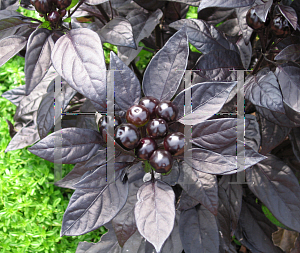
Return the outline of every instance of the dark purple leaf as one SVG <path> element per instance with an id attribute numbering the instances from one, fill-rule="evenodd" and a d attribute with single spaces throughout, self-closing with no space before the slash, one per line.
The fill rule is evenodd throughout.
<path id="1" fill-rule="evenodd" d="M 170 235 L 164 244 L 161 252 L 166 253 L 170 252 L 175 253 L 182 253 L 183 249 L 183 248 L 180 237 L 179 230 L 179 224 L 180 212 L 178 211 L 177 210 L 174 225 L 174 227 Z"/>
<path id="2" fill-rule="evenodd" d="M 106 42 L 114 45 L 130 47 L 130 48 L 137 49 L 136 44 L 134 40 L 133 34 L 133 30 L 131 25 L 127 19 L 119 16 L 120 17 L 116 17 L 106 24 L 98 33 L 101 39 L 102 43 Z"/>
<path id="3" fill-rule="evenodd" d="M 294 29 L 295 31 L 297 28 L 297 16 L 296 12 L 292 7 L 284 5 L 277 5 L 279 9 L 282 14 L 288 21 Z"/>
<path id="4" fill-rule="evenodd" d="M 245 157 L 244 170 L 263 160 L 267 158 L 260 154 L 255 151 L 248 145 L 238 141 L 238 145 L 243 145 L 245 148 L 243 154 L 241 149 L 237 154 L 236 142 L 232 142 L 228 147 L 224 149 L 212 151 L 200 148 L 193 148 L 192 150 L 188 150 L 187 152 L 185 161 L 191 166 L 195 169 L 202 172 L 212 174 L 222 174 L 227 175 L 236 173 L 237 167 L 237 157 Z"/>
<path id="5" fill-rule="evenodd" d="M 245 137 L 244 135 L 245 143 L 247 144 L 253 149 L 258 152 L 261 145 L 261 137 L 260 132 L 259 125 L 257 121 L 255 116 L 249 114 L 245 114 L 245 119 L 247 119 L 249 120 L 249 124 L 247 128 L 246 130 L 245 128 Z"/>
<path id="6" fill-rule="evenodd" d="M 228 251 L 230 246 L 231 240 L 231 221 L 230 204 L 228 200 L 228 197 L 226 193 L 224 188 L 220 187 L 218 189 L 218 194 L 219 202 L 217 216 L 219 232 L 220 245 L 224 250 Z"/>
<path id="7" fill-rule="evenodd" d="M 167 1 L 181 3 L 191 6 L 193 6 L 198 7 L 201 1 L 202 0 L 165 0 Z"/>
<path id="8" fill-rule="evenodd" d="M 101 236 L 101 240 L 97 243 L 79 242 L 77 249 L 76 248 L 76 253 L 97 253 L 101 252 L 110 253 L 121 253 L 121 248 L 118 243 L 115 233 L 111 224 L 109 223 L 108 223 L 104 225 L 108 230 L 109 231 L 105 234 Z"/>
<path id="9" fill-rule="evenodd" d="M 218 69 L 224 69 L 228 70 L 235 69 L 243 69 L 243 65 L 241 61 L 240 55 L 236 52 L 231 50 L 222 49 L 220 50 L 215 50 L 201 56 L 200 57 L 194 68 L 194 69 L 198 71 L 195 72 L 201 76 L 209 75 L 207 76 L 213 75 L 206 72 L 210 72 L 221 71 Z"/>
<path id="10" fill-rule="evenodd" d="M 276 55 L 274 59 L 277 60 L 294 61 L 299 61 L 300 59 L 300 45 L 298 44 L 291 44 L 293 45 L 289 45 L 282 50 L 278 55 Z"/>
<path id="11" fill-rule="evenodd" d="M 275 124 L 289 128 L 296 127 L 300 126 L 299 122 L 295 122 L 288 118 L 286 114 L 285 114 L 274 112 L 264 108 L 256 107 L 257 111 L 265 118 Z M 291 107 L 290 109 L 292 110 Z"/>
<path id="12" fill-rule="evenodd" d="M 23 26 L 28 26 L 29 23 L 23 21 L 19 19 L 14 17 L 10 17 L 10 18 L 1 19 L 0 22 L 0 40 L 4 38 L 9 36 L 14 35 L 18 28 L 22 27 Z"/>
<path id="13" fill-rule="evenodd" d="M 240 120 L 233 118 L 227 118 L 225 119 L 220 119 L 208 120 L 193 126 L 192 129 L 192 143 L 198 146 L 206 149 L 211 150 L 221 149 L 226 147 L 236 141 L 237 135 L 237 123 L 245 125 L 246 130 L 249 124 L 249 120 L 243 121 L 245 120 Z"/>
<path id="14" fill-rule="evenodd" d="M 200 123 L 209 118 L 219 111 L 222 107 L 226 101 L 231 91 L 236 84 L 236 82 L 205 82 L 194 85 L 190 88 L 193 100 L 192 113 L 185 115 L 184 116 L 185 90 L 179 93 L 175 98 L 173 102 L 179 109 L 178 118 L 181 123 L 189 125 L 194 125 Z"/>
<path id="15" fill-rule="evenodd" d="M 172 188 L 164 182 L 157 180 L 153 181 L 155 182 L 149 181 L 143 184 L 138 191 L 137 196 L 138 201 L 136 204 L 134 212 L 137 227 L 142 236 L 153 245 L 158 252 L 160 251 L 164 243 L 171 233 L 174 225 L 175 215 L 175 195 Z"/>
<path id="16" fill-rule="evenodd" d="M 86 162 L 85 167 L 86 168 L 90 170 L 94 169 L 94 168 L 102 165 L 106 163 L 107 161 L 107 154 L 106 149 L 102 149 L 104 150 L 98 150 L 94 156 Z"/>
<path id="17" fill-rule="evenodd" d="M 237 167 L 237 163 L 232 160 L 234 159 L 230 159 L 212 151 L 207 150 L 199 148 L 193 148 L 191 153 L 188 150 L 187 156 L 185 160 L 188 164 L 196 170 L 198 170 L 205 173 L 214 174 L 222 174 L 226 172 L 236 171 Z"/>
<path id="18" fill-rule="evenodd" d="M 209 23 L 214 25 L 218 24 L 226 19 L 232 15 L 234 11 L 234 9 L 224 8 L 216 7 L 212 7 L 204 10 L 200 10 L 198 13 L 198 19 L 204 20 Z"/>
<path id="19" fill-rule="evenodd" d="M 169 174 L 165 175 L 162 175 L 161 180 L 168 184 L 172 186 L 175 186 L 178 182 L 181 168 L 181 164 L 176 160 L 174 160 L 173 164 L 172 169 Z"/>
<path id="20" fill-rule="evenodd" d="M 241 7 L 243 8 L 239 8 L 235 9 L 239 24 L 246 46 L 247 45 L 249 44 L 250 40 L 253 30 L 251 27 L 249 27 L 246 21 L 246 13 L 248 12 L 249 8 L 250 7 Z"/>
<path id="21" fill-rule="evenodd" d="M 73 185 L 79 181 L 80 179 L 84 174 L 85 173 L 90 170 L 90 168 L 86 168 L 85 165 L 88 162 L 86 161 L 78 163 L 77 163 L 71 171 L 62 179 L 54 183 L 55 185 L 60 187 L 67 188 L 75 190 L 76 189 Z"/>
<path id="22" fill-rule="evenodd" d="M 242 36 L 236 43 L 237 46 L 239 51 L 241 60 L 243 64 L 244 68 L 245 69 L 247 70 L 250 65 L 251 61 L 252 53 L 252 47 L 251 43 L 248 43 L 248 46 L 245 42 L 245 40 Z"/>
<path id="23" fill-rule="evenodd" d="M 236 146 L 231 145 L 230 148 L 226 149 L 220 153 L 229 160 L 233 163 L 237 163 L 237 157 L 241 158 L 245 157 L 244 160 L 244 167 L 242 168 L 246 169 L 263 160 L 267 158 L 253 149 L 253 148 L 239 140 L 237 140 L 237 142 L 233 144 L 236 145 L 244 146 L 244 150 L 237 150 Z M 228 175 L 236 173 L 236 171 L 228 171 L 230 172 L 225 172 L 222 174 L 227 175 Z"/>
<path id="24" fill-rule="evenodd" d="M 233 174 L 231 175 L 227 175 L 223 176 L 219 182 L 219 190 L 221 188 L 225 190 L 229 204 L 230 210 L 230 215 L 231 229 L 230 234 L 233 235 L 237 227 L 240 214 L 241 210 L 242 201 L 243 189 L 242 184 L 237 184 L 237 174 Z M 222 236 L 226 236 L 228 235 L 224 235 Z M 233 182 L 233 184 L 230 183 Z M 219 197 L 220 199 L 220 194 Z"/>
<path id="25" fill-rule="evenodd" d="M 40 138 L 38 133 L 36 123 L 35 125 L 33 121 L 30 121 L 20 130 L 14 136 L 9 143 L 5 151 L 6 152 L 14 150 L 21 149 L 33 144 L 39 140 Z"/>
<path id="26" fill-rule="evenodd" d="M 237 18 L 235 18 L 227 20 L 220 25 L 219 24 L 218 29 L 227 35 L 232 36 L 237 36 L 240 31 L 240 29 L 238 25 L 238 21 Z"/>
<path id="27" fill-rule="evenodd" d="M 201 205 L 200 207 L 192 208 L 186 211 L 182 211 L 180 215 L 179 226 L 179 231 L 184 250 L 185 253 L 206 252 L 217 253 L 219 249 L 219 234 L 217 224 L 216 217 L 208 211 L 205 207 Z"/>
<path id="28" fill-rule="evenodd" d="M 161 10 L 159 9 L 152 13 L 147 13 L 139 9 L 135 9 L 128 13 L 126 17 L 132 26 L 133 31 L 133 35 L 135 40 L 136 45 L 144 38 L 150 36 L 155 27 L 159 22 L 163 14 Z M 135 58 L 142 49 L 143 48 L 139 46 L 137 50 L 133 49 L 129 49 L 128 47 L 118 47 L 118 57 L 127 65 L 129 65 L 131 61 Z"/>
<path id="29" fill-rule="evenodd" d="M 37 122 L 39 135 L 41 139 L 45 138 L 52 128 L 54 124 L 54 113 L 55 115 L 54 106 L 54 93 L 51 92 L 44 95 L 41 102 L 37 112 Z"/>
<path id="30" fill-rule="evenodd" d="M 7 119 L 5 119 L 8 125 L 9 130 L 9 134 L 12 139 L 14 136 L 17 132 L 18 131 L 15 131 L 14 125 Z"/>
<path id="31" fill-rule="evenodd" d="M 286 137 L 289 133 L 291 129 L 291 128 L 286 127 L 275 124 L 260 116 L 261 137 L 261 148 L 260 153 L 264 155 L 268 153 L 274 148 L 284 141 Z"/>
<path id="32" fill-rule="evenodd" d="M 106 182 L 106 176 L 94 179 L 103 182 L 102 187 L 94 189 L 76 189 L 71 198 L 68 206 L 63 218 L 61 233 L 61 235 L 79 235 L 87 233 L 96 229 L 112 220 L 123 207 L 125 205 L 128 193 L 128 181 L 123 183 L 120 178 L 121 172 L 117 173 L 115 181 L 111 182 Z"/>
<path id="33" fill-rule="evenodd" d="M 184 71 L 187 65 L 189 48 L 186 33 L 186 29 L 181 29 L 172 36 L 163 47 L 152 59 L 146 68 L 143 80 L 143 91 L 146 96 L 152 96 L 160 100 L 169 100 L 173 97 L 177 90 L 180 84 L 180 82 L 184 74 Z"/>
<path id="34" fill-rule="evenodd" d="M 290 168 L 282 161 L 273 155 L 269 155 L 267 159 L 255 165 L 252 169 L 246 170 L 246 178 L 249 183 L 248 185 L 251 190 L 267 207 L 278 220 L 286 226 L 299 232 L 300 230 L 300 189 L 299 182 Z"/>
<path id="35" fill-rule="evenodd" d="M 54 46 L 54 42 L 52 38 L 52 31 L 44 28 L 39 28 L 33 32 L 30 36 L 28 40 L 26 51 L 25 60 L 25 65 L 24 70 L 26 78 L 26 95 L 30 94 L 30 93 L 40 82 L 43 78 L 47 72 L 51 64 L 51 52 Z"/>
<path id="36" fill-rule="evenodd" d="M 268 74 L 257 77 L 258 76 L 252 76 L 247 79 L 245 83 L 245 96 L 250 102 L 258 107 L 262 107 L 272 111 L 277 112 L 284 114 L 285 112 L 283 105 L 282 99 L 282 95 L 276 77 L 271 70 Z"/>
<path id="37" fill-rule="evenodd" d="M 253 201 L 255 203 L 248 203 L 243 200 L 239 223 L 244 239 L 239 241 L 247 246 L 254 253 L 266 252 L 283 253 L 283 251 L 279 248 L 274 245 L 272 239 L 272 233 L 277 231 L 277 227 L 268 220 L 262 211 L 260 206 Z"/>
<path id="38" fill-rule="evenodd" d="M 1 0 L 0 3 L 0 10 L 17 10 L 19 6 L 19 1 L 15 0 Z"/>
<path id="39" fill-rule="evenodd" d="M 204 173 L 200 171 L 195 170 L 183 161 L 182 165 L 179 178 L 178 183 L 189 196 L 206 207 L 209 211 L 215 215 L 217 215 L 218 201 L 218 192 L 217 179 L 215 175 Z"/>
<path id="40" fill-rule="evenodd" d="M 11 90 L 9 90 L 1 94 L 1 96 L 7 99 L 11 102 L 17 106 L 19 105 L 20 101 L 24 98 L 25 94 L 25 85 L 22 85 L 18 87 Z"/>
<path id="41" fill-rule="evenodd" d="M 169 26 L 178 30 L 183 27 L 186 26 L 188 38 L 189 42 L 197 48 L 200 52 L 204 54 L 208 53 L 212 51 L 225 49 L 230 50 L 236 50 L 235 46 L 226 39 L 225 36 L 212 25 L 209 24 L 202 20 L 196 19 L 182 19 L 173 23 Z"/>
<path id="42" fill-rule="evenodd" d="M 180 196 L 179 200 L 176 206 L 176 210 L 182 211 L 187 210 L 191 208 L 193 208 L 197 205 L 201 203 L 200 202 L 194 198 L 193 198 L 187 194 L 183 189 L 182 192 Z"/>
<path id="43" fill-rule="evenodd" d="M 98 5 L 109 1 L 107 0 L 88 0 L 84 2 L 90 5 Z"/>
<path id="44" fill-rule="evenodd" d="M 126 111 L 133 105 L 138 103 L 140 99 L 141 93 L 141 89 L 139 81 L 133 72 L 111 51 L 110 56 L 110 70 L 118 70 L 114 72 L 115 90 L 119 91 L 115 93 L 115 101 L 119 106 L 122 110 Z"/>
<path id="45" fill-rule="evenodd" d="M 284 101 L 287 105 L 298 113 L 300 112 L 300 103 L 298 99 L 300 95 L 300 88 L 299 83 L 300 73 L 300 69 L 298 65 L 294 63 L 290 62 L 291 63 L 287 63 L 277 66 L 275 74 L 276 74 L 280 86 Z M 290 118 L 288 114 L 287 116 Z"/>
<path id="46" fill-rule="evenodd" d="M 255 10 L 255 12 L 259 19 L 264 22 L 266 21 L 268 13 L 273 3 L 273 0 L 269 0 L 263 4 L 256 5 L 254 8 Z"/>
<path id="47" fill-rule="evenodd" d="M 14 10 L 1 10 L 0 13 L 0 20 L 8 18 L 17 18 L 21 19 L 26 17 L 24 16 L 20 13 Z"/>
<path id="48" fill-rule="evenodd" d="M 289 134 L 289 138 L 291 142 L 293 150 L 294 155 L 295 155 L 299 162 L 300 160 L 300 138 L 299 140 L 300 134 L 300 128 L 298 127 L 299 128 L 295 128 L 291 129 L 290 133 Z"/>
<path id="49" fill-rule="evenodd" d="M 294 0 L 291 4 L 290 6 L 295 10 L 298 18 L 298 26 L 300 23 L 300 1 L 298 0 Z"/>
<path id="50" fill-rule="evenodd" d="M 129 184 L 129 192 L 126 204 L 112 221 L 113 226 L 120 246 L 123 247 L 127 240 L 135 233 L 137 229 L 134 215 L 134 211 L 135 205 L 137 201 L 137 192 L 143 183 L 142 177 L 130 183 Z M 141 162 L 137 165 L 141 167 Z"/>
<path id="51" fill-rule="evenodd" d="M 26 46 L 27 40 L 27 38 L 22 36 L 17 35 L 13 35 L 0 40 L 0 67 L 15 55 Z"/>
<path id="52" fill-rule="evenodd" d="M 51 57 L 53 65 L 57 71 L 67 82 L 71 87 L 91 100 L 98 111 L 106 111 L 106 67 L 103 52 L 102 45 L 98 35 L 94 32 L 85 28 L 79 28 L 73 30 L 59 38 L 55 44 Z"/>
<path id="53" fill-rule="evenodd" d="M 101 134 L 97 131 L 88 129 L 72 128 L 66 128 L 59 131 L 52 133 L 30 148 L 29 147 L 29 151 L 38 156 L 46 160 L 53 162 L 67 164 L 72 164 L 88 160 L 91 156 L 95 154 L 98 149 L 104 144 Z M 56 147 L 54 142 L 61 142 L 61 148 L 59 148 L 61 151 L 61 160 L 54 160 L 54 151 Z"/>
<path id="54" fill-rule="evenodd" d="M 202 0 L 201 2 L 198 10 L 200 10 L 209 7 L 220 7 L 233 8 L 237 8 L 251 5 L 256 1 L 254 0 L 227 0 L 229 1 L 219 0 L 213 1 L 213 2 L 209 0 Z"/>
<path id="55" fill-rule="evenodd" d="M 47 88 L 48 86 L 51 82 L 57 75 L 57 74 L 53 68 L 50 68 L 44 78 L 28 96 L 24 96 L 23 98 L 20 102 L 16 110 L 16 112 L 14 116 L 14 120 L 16 121 L 24 115 L 31 113 L 38 110 L 43 95 L 46 94 Z"/>
<path id="56" fill-rule="evenodd" d="M 164 1 L 156 0 L 149 1 L 139 0 L 134 0 L 134 2 L 135 2 L 139 5 L 145 9 L 150 11 L 154 11 L 158 9 L 158 8 L 162 8 L 165 4 L 165 2 Z"/>

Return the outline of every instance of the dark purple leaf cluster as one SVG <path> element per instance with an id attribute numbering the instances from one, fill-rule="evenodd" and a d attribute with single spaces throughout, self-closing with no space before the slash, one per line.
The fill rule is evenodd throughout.
<path id="1" fill-rule="evenodd" d="M 250 252 L 300 252 L 300 240 L 295 238 L 287 246 L 284 238 L 278 239 L 277 226 L 300 233 L 300 82 L 300 1 L 254 0 L 238 0 L 194 1 L 190 0 L 148 1 L 92 0 L 80 1 L 66 13 L 64 9 L 72 3 L 68 1 L 33 1 L 33 5 L 45 19 L 44 23 L 24 16 L 15 11 L 18 1 L 0 1 L 0 66 L 21 51 L 25 51 L 25 65 L 26 85 L 1 94 L 16 105 L 15 126 L 8 121 L 12 138 L 5 152 L 31 146 L 29 152 L 54 163 L 75 164 L 74 169 L 55 185 L 75 190 L 63 217 L 61 235 L 83 235 L 104 225 L 110 230 L 96 243 L 81 242 L 76 252 L 116 252 L 209 253 L 231 253 L 246 249 Z M 176 118 L 164 123 L 170 134 L 185 136 L 185 152 L 173 153 L 171 170 L 164 174 L 147 160 L 137 156 L 137 149 L 127 148 L 119 141 L 123 123 L 134 123 L 134 116 L 124 116 L 145 97 L 152 97 L 176 108 Z M 154 55 L 144 71 L 136 66 L 141 51 L 151 51 Z M 105 62 L 104 51 L 109 50 L 103 42 L 118 46 L 118 55 L 111 51 L 109 64 Z M 198 19 L 184 19 L 190 6 L 198 6 Z M 138 136 L 146 137 L 146 121 L 134 127 Z M 165 149 L 163 138 L 151 139 L 151 145 L 159 150 Z M 237 107 L 244 92 L 245 98 L 244 117 L 240 117 Z M 114 136 L 113 117 L 109 113 L 113 105 L 119 140 Z M 114 82 L 114 102 L 106 99 Z M 274 224 L 263 214 L 266 208 L 271 212 Z M 244 89 L 240 90 L 241 77 L 238 71 L 245 74 Z M 242 125 L 245 134 L 243 141 L 237 137 Z M 61 129 L 56 132 L 54 127 L 61 117 Z M 114 143 L 115 151 L 112 158 L 109 143 Z M 60 77 L 62 81 L 58 91 L 56 82 Z M 52 12 L 57 12 L 58 18 L 52 17 Z M 53 106 L 54 99 L 60 113 Z M 198 51 L 191 51 L 192 44 Z M 242 170 L 239 165 L 242 158 Z"/>

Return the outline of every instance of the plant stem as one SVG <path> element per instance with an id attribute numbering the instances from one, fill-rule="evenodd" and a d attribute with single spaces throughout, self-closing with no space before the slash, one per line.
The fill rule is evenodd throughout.
<path id="1" fill-rule="evenodd" d="M 77 5 L 73 11 L 72 12 L 71 14 L 70 11 L 71 10 L 68 11 L 70 14 L 68 14 L 68 17 L 71 17 L 77 10 L 84 2 L 86 0 L 81 0 Z"/>
<path id="2" fill-rule="evenodd" d="M 96 5 L 96 6 L 108 23 L 110 20 L 110 18 L 109 17 L 101 5 Z"/>
<path id="3" fill-rule="evenodd" d="M 161 33 L 160 24 L 158 24 L 155 28 L 155 42 L 157 49 L 157 51 L 161 49 Z"/>

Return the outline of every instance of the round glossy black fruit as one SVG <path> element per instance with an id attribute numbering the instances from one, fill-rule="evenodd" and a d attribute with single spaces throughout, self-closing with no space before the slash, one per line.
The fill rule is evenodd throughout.
<path id="1" fill-rule="evenodd" d="M 136 149 L 135 148 L 135 153 L 138 158 L 144 160 L 149 160 L 149 159 L 153 153 L 157 148 L 157 146 L 156 142 L 152 139 L 148 137 L 144 138 L 142 138 L 139 143 Z"/>
<path id="2" fill-rule="evenodd" d="M 50 0 L 30 0 L 31 3 L 39 13 L 46 14 L 50 12 L 51 12 L 52 8 L 52 1 Z"/>
<path id="3" fill-rule="evenodd" d="M 127 122 L 132 124 L 136 126 L 137 127 L 141 127 L 145 125 L 149 120 L 150 118 L 150 114 L 146 107 L 145 107 L 141 105 L 134 105 L 127 110 L 126 114 L 126 118 Z"/>
<path id="4" fill-rule="evenodd" d="M 58 11 L 53 11 L 49 13 L 48 17 L 48 21 L 50 21 L 52 23 L 57 23 L 60 19 L 60 13 L 59 15 Z"/>
<path id="5" fill-rule="evenodd" d="M 165 120 L 160 118 L 156 118 L 158 119 L 152 119 L 148 124 L 146 130 L 149 137 L 157 139 L 157 138 L 161 138 L 166 136 L 168 131 L 168 126 Z"/>
<path id="6" fill-rule="evenodd" d="M 172 168 L 173 162 L 173 158 L 170 152 L 169 152 L 165 150 L 155 150 L 149 160 L 150 163 L 156 172 L 161 173 L 165 173 L 169 172 Z"/>
<path id="7" fill-rule="evenodd" d="M 255 30 L 259 30 L 263 28 L 264 28 L 265 24 L 257 15 L 255 10 L 253 7 L 249 9 L 246 15 L 246 21 L 248 25 L 249 26 L 253 29 Z"/>
<path id="8" fill-rule="evenodd" d="M 147 108 L 150 114 L 150 118 L 152 119 L 157 117 L 156 116 L 155 110 L 156 106 L 160 103 L 160 101 L 154 97 L 150 96 L 146 96 L 146 97 L 141 98 L 139 102 L 139 105 L 141 105 Z"/>
<path id="9" fill-rule="evenodd" d="M 72 2 L 72 0 L 55 0 L 56 4 L 59 9 L 64 9 L 68 7 Z"/>
<path id="10" fill-rule="evenodd" d="M 177 107 L 170 101 L 163 101 L 157 105 L 155 110 L 158 117 L 163 119 L 167 122 L 175 121 L 177 117 L 178 111 Z"/>
<path id="11" fill-rule="evenodd" d="M 164 146 L 165 150 L 169 151 L 172 155 L 179 155 L 184 153 L 185 140 L 184 135 L 184 134 L 180 132 L 176 132 L 176 133 L 169 134 L 169 135 L 165 137 L 164 142 Z"/>
<path id="12" fill-rule="evenodd" d="M 281 15 L 277 15 L 272 19 L 270 28 L 271 28 L 273 34 L 280 38 L 284 38 L 291 34 L 291 28 L 288 21 L 285 17 Z"/>
<path id="13" fill-rule="evenodd" d="M 122 147 L 127 150 L 131 150 L 137 147 L 139 143 L 141 137 L 138 128 L 131 124 L 127 123 L 123 123 L 116 128 L 115 133 L 115 141 Z"/>
<path id="14" fill-rule="evenodd" d="M 99 128 L 99 132 L 103 134 L 102 135 L 103 139 L 107 141 L 107 116 L 102 116 L 99 121 L 98 124 Z M 121 117 L 115 116 L 114 119 L 114 128 L 115 128 L 120 125 L 122 124 L 122 122 L 120 118 Z"/>

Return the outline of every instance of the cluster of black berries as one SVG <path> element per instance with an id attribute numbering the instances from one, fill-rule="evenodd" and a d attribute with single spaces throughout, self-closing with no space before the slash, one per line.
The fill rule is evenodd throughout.
<path id="1" fill-rule="evenodd" d="M 184 133 L 178 132 L 168 134 L 168 123 L 176 120 L 178 109 L 171 101 L 162 101 L 150 96 L 146 96 L 141 99 L 138 105 L 135 105 L 128 109 L 126 113 L 126 119 L 127 123 L 122 123 L 120 118 L 116 116 L 115 119 L 115 140 L 120 146 L 126 150 L 131 150 L 135 149 L 135 153 L 136 157 L 144 161 L 148 161 L 154 170 L 159 173 L 166 173 L 171 170 L 173 163 L 173 155 L 177 156 L 183 153 L 185 144 Z M 106 131 L 107 119 L 106 117 L 102 117 L 99 122 L 99 130 L 106 140 Z M 164 149 L 159 149 L 157 142 L 155 142 L 164 137 L 163 143 Z M 141 138 L 144 134 L 146 137 Z M 142 133 L 144 129 L 146 133 Z"/>
<path id="2" fill-rule="evenodd" d="M 262 21 L 257 15 L 255 8 L 253 7 L 249 9 L 246 15 L 246 19 L 248 26 L 257 31 L 261 30 L 265 28 L 269 25 L 270 25 L 270 29 L 272 33 L 276 36 L 280 38 L 284 38 L 291 34 L 291 26 L 288 21 L 282 14 L 279 9 L 277 5 L 276 4 L 273 12 L 272 10 L 272 16 L 270 19 L 270 14 L 269 12 L 265 22 Z"/>
<path id="3" fill-rule="evenodd" d="M 56 24 L 60 19 L 66 15 L 66 8 L 71 5 L 72 0 L 30 0 L 31 3 L 39 13 L 43 15 L 49 21 L 53 24 Z"/>

